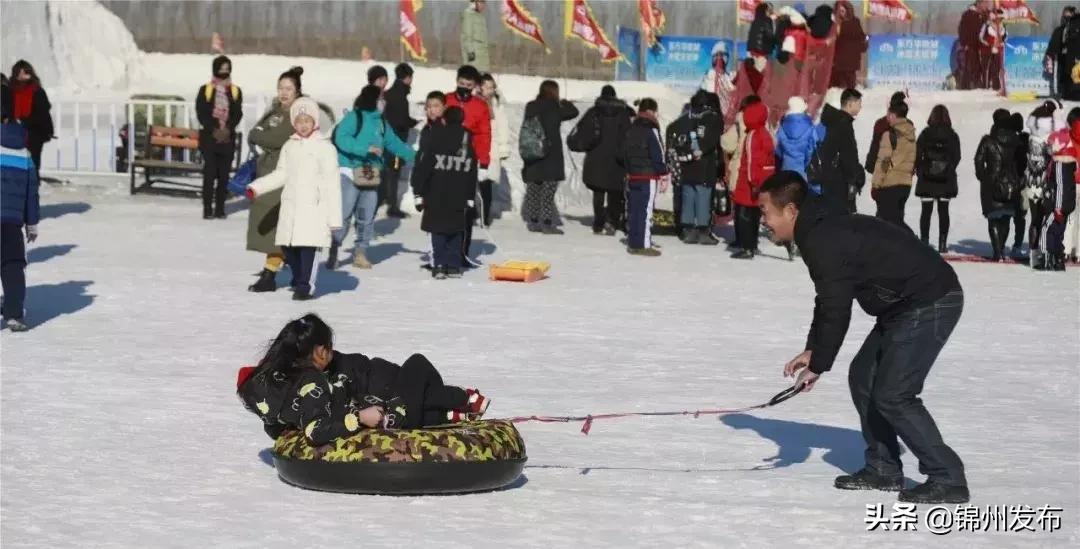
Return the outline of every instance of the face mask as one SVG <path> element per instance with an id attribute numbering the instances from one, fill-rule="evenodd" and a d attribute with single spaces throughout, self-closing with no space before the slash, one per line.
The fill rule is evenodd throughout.
<path id="1" fill-rule="evenodd" d="M 457 86 L 456 93 L 461 99 L 468 99 L 472 94 L 472 89 L 461 86 Z"/>
<path id="2" fill-rule="evenodd" d="M 230 74 L 230 72 L 223 72 L 225 71 L 217 73 L 217 77 L 221 79 L 225 79 L 229 78 Z"/>

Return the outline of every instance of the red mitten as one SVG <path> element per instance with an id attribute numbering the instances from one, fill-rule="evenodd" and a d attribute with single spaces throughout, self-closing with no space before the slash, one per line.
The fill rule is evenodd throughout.
<path id="1" fill-rule="evenodd" d="M 246 188 L 245 195 L 248 200 L 253 201 L 255 200 L 256 196 L 256 195 L 253 189 L 250 186 Z"/>
<path id="2" fill-rule="evenodd" d="M 1054 218 L 1055 222 L 1059 223 L 1063 223 L 1065 219 L 1065 218 L 1064 214 L 1062 210 L 1055 210 L 1054 213 Z"/>

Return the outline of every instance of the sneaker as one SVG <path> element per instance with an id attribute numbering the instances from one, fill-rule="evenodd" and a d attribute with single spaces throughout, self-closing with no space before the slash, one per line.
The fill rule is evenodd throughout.
<path id="1" fill-rule="evenodd" d="M 443 280 L 447 279 L 447 269 L 444 267 L 433 267 L 432 270 L 432 277 L 437 280 Z"/>
<path id="2" fill-rule="evenodd" d="M 649 257 L 657 257 L 661 255 L 661 251 L 657 249 L 649 247 L 651 248 L 628 248 L 628 253 L 632 255 L 638 256 Z"/>
<path id="3" fill-rule="evenodd" d="M 391 210 L 387 212 L 387 216 L 392 218 L 403 219 L 407 219 L 410 217 L 409 214 L 399 209 L 394 209 L 396 210 Z"/>
<path id="4" fill-rule="evenodd" d="M 885 477 L 873 472 L 866 468 L 864 468 L 859 471 L 850 475 L 843 475 L 836 478 L 834 482 L 834 487 L 843 490 L 866 490 L 899 491 L 903 490 L 903 484 L 904 480 L 902 475 L 898 475 L 894 477 Z"/>
<path id="5" fill-rule="evenodd" d="M 563 230 L 552 224 L 544 224 L 541 228 L 542 234 L 549 235 L 561 235 L 565 234 Z"/>
<path id="6" fill-rule="evenodd" d="M 332 243 L 329 249 L 328 254 L 327 260 L 325 265 L 328 270 L 335 270 L 338 264 L 338 260 L 339 246 L 337 243 Z"/>
<path id="7" fill-rule="evenodd" d="M 297 301 L 305 301 L 310 300 L 315 298 L 310 292 L 306 292 L 297 290 L 292 294 L 292 300 Z"/>
<path id="8" fill-rule="evenodd" d="M 699 227 L 699 234 L 698 245 L 717 246 L 719 243 L 719 239 L 712 234 L 711 228 L 707 227 Z"/>
<path id="9" fill-rule="evenodd" d="M 462 277 L 462 270 L 458 268 L 447 267 L 442 270 L 447 278 L 457 279 Z"/>
<path id="10" fill-rule="evenodd" d="M 694 227 L 687 227 L 683 229 L 683 231 L 680 240 L 685 244 L 691 245 L 695 245 L 700 243 L 700 237 L 698 229 Z"/>
<path id="11" fill-rule="evenodd" d="M 227 215 L 222 211 L 220 211 L 215 213 L 213 217 L 216 219 L 226 219 Z"/>
<path id="12" fill-rule="evenodd" d="M 24 332 L 29 330 L 29 326 L 21 319 L 12 318 L 4 320 L 4 327 L 8 328 L 12 332 Z"/>
<path id="13" fill-rule="evenodd" d="M 491 403 L 490 399 L 484 396 L 476 388 L 467 388 L 466 393 L 468 398 L 464 412 L 478 419 L 483 416 Z"/>
<path id="14" fill-rule="evenodd" d="M 967 503 L 970 498 L 969 489 L 965 486 L 951 486 L 938 483 L 931 480 L 907 490 L 901 490 L 898 499 L 902 502 L 922 504 L 956 504 Z"/>
<path id="15" fill-rule="evenodd" d="M 752 260 L 757 253 L 753 250 L 741 249 L 734 252 L 729 256 L 734 259 L 748 260 Z"/>
<path id="16" fill-rule="evenodd" d="M 257 293 L 266 292 L 271 292 L 276 291 L 277 288 L 275 279 L 276 277 L 276 272 L 264 268 L 259 274 L 258 280 L 253 284 L 248 287 L 248 291 Z"/>
<path id="17" fill-rule="evenodd" d="M 204 220 L 212 220 L 213 218 L 213 214 L 208 212 L 204 212 L 203 217 Z"/>
<path id="18" fill-rule="evenodd" d="M 360 249 L 354 252 L 353 262 L 353 266 L 360 269 L 371 269 L 372 265 L 366 257 L 364 250 Z"/>
<path id="19" fill-rule="evenodd" d="M 604 231 L 604 227 L 600 226 L 593 226 L 592 229 L 592 233 L 595 235 L 602 235 Z"/>
<path id="20" fill-rule="evenodd" d="M 613 225 L 609 223 L 604 225 L 603 231 L 604 235 L 609 236 L 614 236 L 616 233 L 616 229 Z"/>
<path id="21" fill-rule="evenodd" d="M 526 226 L 529 232 L 537 233 L 542 232 L 541 226 L 538 222 L 532 221 L 534 222 L 528 222 Z"/>
<path id="22" fill-rule="evenodd" d="M 450 423 L 460 423 L 468 420 L 466 413 L 461 411 L 455 410 L 447 410 L 447 421 Z"/>

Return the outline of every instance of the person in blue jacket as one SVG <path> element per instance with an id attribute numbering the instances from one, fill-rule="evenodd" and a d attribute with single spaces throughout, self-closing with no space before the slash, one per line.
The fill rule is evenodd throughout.
<path id="1" fill-rule="evenodd" d="M 401 140 L 387 123 L 379 109 L 379 105 L 382 89 L 374 85 L 367 85 L 354 102 L 354 109 L 347 114 L 334 130 L 333 141 L 338 151 L 342 190 L 342 228 L 334 233 L 326 267 L 332 269 L 336 268 L 338 251 L 347 233 L 349 218 L 355 218 L 356 240 L 352 263 L 356 268 L 368 269 L 372 266 L 366 256 L 366 250 L 374 235 L 374 219 L 378 204 L 378 189 L 381 178 L 380 173 L 384 167 L 383 159 L 385 150 L 408 163 L 413 163 L 416 152 Z"/>
<path id="2" fill-rule="evenodd" d="M 3 296 L 2 314 L 4 327 L 12 331 L 26 331 L 28 327 L 23 320 L 26 289 L 25 270 L 27 264 L 23 237 L 28 242 L 32 242 L 38 237 L 37 226 L 40 216 L 37 172 L 27 147 L 27 129 L 13 119 L 13 100 L 6 79 L 3 79 L 0 119 L 0 193 L 0 276 L 2 280 Z"/>
<path id="3" fill-rule="evenodd" d="M 801 97 L 793 96 L 788 100 L 788 113 L 782 118 L 776 136 L 776 154 L 778 166 L 778 171 L 795 171 L 806 179 L 806 169 L 819 143 L 824 137 L 825 132 L 822 126 L 814 123 L 812 119 L 807 113 L 807 104 Z"/>

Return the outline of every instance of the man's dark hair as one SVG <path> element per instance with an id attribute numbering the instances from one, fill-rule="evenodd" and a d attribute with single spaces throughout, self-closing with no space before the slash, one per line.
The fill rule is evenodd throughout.
<path id="1" fill-rule="evenodd" d="M 643 98 L 636 103 L 638 107 L 638 113 L 648 111 L 658 112 L 658 103 L 654 99 L 650 98 Z"/>
<path id="2" fill-rule="evenodd" d="M 396 79 L 401 80 L 414 75 L 414 69 L 407 63 L 399 63 L 394 70 Z"/>
<path id="3" fill-rule="evenodd" d="M 908 105 L 902 101 L 898 103 L 891 104 L 888 110 L 888 112 L 900 118 L 906 118 L 909 110 Z"/>
<path id="4" fill-rule="evenodd" d="M 904 91 L 898 91 L 894 92 L 890 98 L 890 105 L 905 102 L 907 96 Z"/>
<path id="5" fill-rule="evenodd" d="M 808 187 L 804 178 L 797 171 L 785 170 L 776 173 L 765 180 L 760 189 L 760 193 L 769 193 L 773 203 L 781 208 L 789 204 L 794 204 L 800 208 L 808 196 Z"/>
<path id="6" fill-rule="evenodd" d="M 465 79 L 470 80 L 479 85 L 481 78 L 480 72 L 473 65 L 462 65 L 458 70 L 456 76 L 457 79 Z"/>
<path id="7" fill-rule="evenodd" d="M 375 65 L 368 69 L 367 74 L 367 80 L 369 85 L 373 84 L 380 78 L 389 78 L 388 73 L 386 69 L 380 65 Z"/>
<path id="8" fill-rule="evenodd" d="M 862 94 L 856 89 L 852 88 L 848 88 L 842 91 L 841 98 L 841 106 L 846 106 L 849 102 L 859 100 L 862 98 Z"/>
<path id="9" fill-rule="evenodd" d="M 443 92 L 435 90 L 437 91 L 432 91 L 427 94 L 426 100 L 436 99 L 445 104 L 446 102 L 446 96 Z"/>

